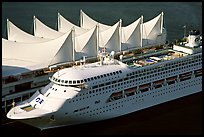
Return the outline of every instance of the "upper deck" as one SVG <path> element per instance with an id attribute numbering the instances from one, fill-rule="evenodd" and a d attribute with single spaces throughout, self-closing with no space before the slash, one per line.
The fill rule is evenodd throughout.
<path id="1" fill-rule="evenodd" d="M 127 57 L 126 55 L 124 59 L 123 58 L 123 63 L 126 63 L 128 66 L 133 67 L 143 67 L 149 65 L 155 64 L 160 62 L 164 62 L 168 60 L 172 60 L 177 58 L 181 58 L 185 56 L 188 56 L 189 54 L 181 52 L 168 48 L 166 49 L 158 50 L 154 50 L 153 53 L 151 48 L 149 51 L 148 51 L 144 53 L 145 52 L 143 52 L 139 54 L 135 54 Z"/>

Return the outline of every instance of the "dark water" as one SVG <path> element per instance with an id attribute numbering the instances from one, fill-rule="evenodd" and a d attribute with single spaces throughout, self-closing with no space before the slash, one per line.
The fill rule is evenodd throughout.
<path id="1" fill-rule="evenodd" d="M 32 19 L 34 15 L 51 28 L 55 29 L 57 25 L 57 12 L 61 13 L 64 17 L 73 23 L 79 26 L 79 15 L 81 9 L 92 18 L 100 22 L 105 24 L 112 25 L 121 19 L 123 20 L 123 26 L 129 25 L 143 15 L 145 22 L 155 17 L 163 11 L 164 13 L 164 23 L 168 33 L 168 37 L 167 40 L 171 41 L 180 38 L 184 36 L 184 30 L 183 26 L 185 25 L 187 26 L 187 30 L 192 29 L 197 29 L 202 30 L 202 2 L 58 2 L 6 2 L 2 2 L 2 33 L 3 37 L 6 37 L 6 19 L 9 19 L 15 24 L 23 30 L 30 33 L 32 32 L 33 23 Z"/>
<path id="2" fill-rule="evenodd" d="M 32 31 L 32 18 L 34 15 L 51 28 L 56 28 L 57 18 L 57 12 L 59 12 L 68 20 L 77 25 L 79 24 L 79 13 L 81 9 L 91 17 L 99 22 L 112 25 L 120 19 L 123 19 L 123 27 L 131 23 L 137 19 L 142 15 L 144 16 L 144 22 L 149 20 L 155 17 L 163 11 L 164 13 L 164 22 L 167 29 L 168 36 L 167 40 L 171 41 L 183 37 L 184 33 L 183 25 L 186 25 L 188 30 L 192 28 L 202 30 L 202 2 L 136 2 L 132 3 L 128 2 L 102 2 L 73 2 L 69 3 L 61 2 L 63 3 L 39 2 L 19 3 L 10 2 L 8 3 L 2 2 L 2 36 L 6 39 L 6 18 L 10 19 L 12 22 L 25 31 L 31 33 Z M 202 134 L 202 93 L 199 93 L 156 106 L 125 116 L 121 117 L 94 123 L 75 126 L 58 128 L 40 132 L 38 129 L 17 122 L 1 126 L 1 135 L 8 136 L 42 136 L 51 135 L 56 136 L 63 135 L 67 136 L 72 135 L 151 135 L 167 134 L 174 135 L 195 135 Z"/>

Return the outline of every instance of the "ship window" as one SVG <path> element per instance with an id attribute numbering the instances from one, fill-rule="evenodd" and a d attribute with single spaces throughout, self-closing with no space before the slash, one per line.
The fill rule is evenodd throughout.
<path id="1" fill-rule="evenodd" d="M 60 82 L 60 79 L 58 79 L 57 82 Z"/>
<path id="2" fill-rule="evenodd" d="M 108 75 L 104 74 L 105 77 Z"/>
<path id="3" fill-rule="evenodd" d="M 93 90 L 95 88 L 97 88 L 97 86 L 93 86 Z"/>
<path id="4" fill-rule="evenodd" d="M 111 83 L 112 82 L 108 82 L 107 85 L 110 85 Z"/>
<path id="5" fill-rule="evenodd" d="M 122 79 L 119 79 L 118 82 L 122 82 Z"/>
<path id="6" fill-rule="evenodd" d="M 95 81 L 97 78 L 98 77 L 94 77 Z"/>
<path id="7" fill-rule="evenodd" d="M 66 83 L 68 83 L 67 79 L 65 82 Z"/>
<path id="8" fill-rule="evenodd" d="M 117 73 L 113 72 L 114 75 Z"/>
<path id="9" fill-rule="evenodd" d="M 62 84 L 64 81 L 65 80 L 61 80 Z"/>
<path id="10" fill-rule="evenodd" d="M 89 81 L 90 81 L 90 78 L 86 79 Z"/>
<path id="11" fill-rule="evenodd" d="M 84 82 L 87 82 L 87 79 L 84 79 Z"/>
<path id="12" fill-rule="evenodd" d="M 113 75 L 111 72 L 110 75 Z"/>
<path id="13" fill-rule="evenodd" d="M 76 81 L 73 81 L 73 84 L 76 84 Z"/>
<path id="14" fill-rule="evenodd" d="M 107 76 L 111 75 L 109 74 L 108 72 Z"/>
<path id="15" fill-rule="evenodd" d="M 79 81 L 82 83 L 83 83 L 83 80 Z"/>
<path id="16" fill-rule="evenodd" d="M 99 75 L 101 76 L 102 79 L 103 77 L 103 75 Z"/>
<path id="17" fill-rule="evenodd" d="M 72 81 L 69 81 L 69 84 L 72 84 Z"/>
<path id="18" fill-rule="evenodd" d="M 77 83 L 80 83 L 80 80 L 77 80 Z"/>

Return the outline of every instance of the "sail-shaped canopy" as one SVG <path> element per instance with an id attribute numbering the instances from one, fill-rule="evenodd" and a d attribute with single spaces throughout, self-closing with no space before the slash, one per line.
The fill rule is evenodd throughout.
<path id="1" fill-rule="evenodd" d="M 80 59 L 84 56 L 89 57 L 96 57 L 98 53 L 97 36 L 98 29 L 96 25 L 95 27 L 90 30 L 87 32 L 81 35 L 75 37 L 75 50 L 77 53 L 75 54 L 75 58 L 76 60 Z"/>
<path id="2" fill-rule="evenodd" d="M 52 60 L 49 65 L 51 65 L 63 63 L 67 62 L 74 61 L 74 51 L 75 53 L 73 45 L 74 44 L 73 39 L 73 29 L 71 29 L 71 31 L 67 37 L 63 44 L 58 51 L 54 56 Z"/>
<path id="3" fill-rule="evenodd" d="M 142 34 L 143 42 L 143 46 L 153 45 L 160 44 L 161 44 L 166 41 L 163 39 L 167 39 L 165 37 L 166 33 L 164 32 L 166 32 L 163 27 L 163 12 L 156 17 L 149 21 L 144 23 L 142 26 L 142 30 L 143 36 Z M 165 36 L 162 36 L 163 35 Z"/>
<path id="4" fill-rule="evenodd" d="M 66 19 L 59 13 L 58 14 L 58 31 L 64 33 L 65 33 L 69 31 L 74 27 L 75 31 L 75 36 L 77 36 L 84 33 L 88 31 L 87 29 L 84 29 L 78 26 L 77 26 Z"/>
<path id="5" fill-rule="evenodd" d="M 142 36 L 141 25 L 143 21 L 143 17 L 142 17 L 138 19 L 129 25 L 125 27 L 120 28 L 122 29 L 122 34 L 121 32 L 122 38 L 122 48 L 121 46 L 122 50 L 134 49 L 137 48 L 142 47 Z"/>
<path id="6" fill-rule="evenodd" d="M 100 31 L 101 27 L 99 25 L 99 46 L 100 48 L 104 48 L 105 47 L 108 52 L 115 51 L 117 52 L 121 50 L 120 34 L 120 31 L 121 21 L 120 21 L 114 25 L 113 26 L 108 28 L 108 29 L 104 31 Z"/>
<path id="7" fill-rule="evenodd" d="M 80 11 L 80 27 L 84 28 L 85 29 L 90 29 L 94 27 L 98 24 L 100 28 L 100 31 L 102 31 L 106 30 L 111 27 L 111 26 L 100 23 L 96 21 L 91 18 L 81 10 Z"/>
<path id="8" fill-rule="evenodd" d="M 43 23 L 37 18 L 35 16 L 33 17 L 34 21 L 34 36 L 45 38 L 51 39 L 55 39 L 63 35 L 65 33 L 59 32 L 47 26 Z"/>
<path id="9" fill-rule="evenodd" d="M 66 61 L 66 62 L 73 61 L 73 57 L 72 53 L 73 49 L 72 45 L 70 41 L 72 40 L 70 32 L 69 32 L 67 33 L 66 33 L 62 36 L 56 39 L 48 41 L 49 42 L 35 43 L 28 43 L 30 44 L 24 43 L 20 43 L 2 39 L 2 56 L 3 62 L 2 60 L 2 65 L 10 66 L 33 67 L 33 66 L 37 67 L 38 65 L 42 67 L 46 67 L 53 63 L 56 64 L 56 63 L 60 63 Z M 56 57 L 56 59 L 52 59 Z M 61 54 L 61 55 L 58 54 L 62 53 Z"/>
<path id="10" fill-rule="evenodd" d="M 17 42 L 30 43 L 36 43 L 43 42 L 51 40 L 50 39 L 38 37 L 32 35 L 22 30 L 15 25 L 8 19 L 7 20 L 7 30 L 8 40 Z"/>
<path id="11" fill-rule="evenodd" d="M 58 14 L 58 31 L 55 30 L 47 26 L 34 16 L 34 36 L 25 32 L 17 27 L 11 22 L 7 19 L 8 40 L 2 38 L 2 66 L 4 72 L 9 70 L 13 73 L 18 72 L 13 68 L 18 68 L 18 70 L 31 70 L 48 67 L 48 66 L 67 62 L 71 62 L 77 60 L 82 59 L 83 56 L 90 57 L 96 57 L 98 53 L 98 50 L 102 50 L 104 47 L 109 52 L 114 51 L 118 52 L 141 47 L 162 44 L 164 44 L 166 40 L 166 30 L 163 26 L 163 12 L 156 17 L 151 20 L 147 22 L 143 23 L 143 16 L 129 25 L 122 28 L 122 20 L 111 26 L 100 23 L 92 19 L 81 10 L 80 13 L 80 27 L 77 26 L 65 19 L 62 15 Z"/>

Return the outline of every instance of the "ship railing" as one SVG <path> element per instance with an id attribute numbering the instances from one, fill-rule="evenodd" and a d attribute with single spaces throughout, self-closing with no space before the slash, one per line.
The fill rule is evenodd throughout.
<path id="1" fill-rule="evenodd" d="M 19 74 L 15 75 L 13 75 L 2 77 L 2 84 L 7 84 L 19 81 L 19 80 L 26 79 L 34 77 L 43 76 L 48 74 L 46 73 L 44 73 L 43 69 L 38 69 L 40 70 L 36 70 L 32 71 Z"/>

